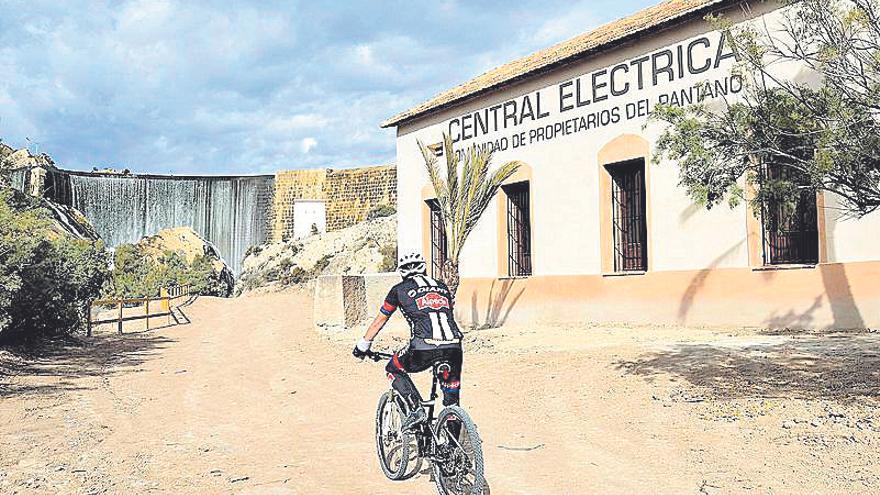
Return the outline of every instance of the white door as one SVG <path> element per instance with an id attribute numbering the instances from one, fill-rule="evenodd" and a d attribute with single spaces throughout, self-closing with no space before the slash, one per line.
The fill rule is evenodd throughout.
<path id="1" fill-rule="evenodd" d="M 312 235 L 315 228 L 319 232 L 326 232 L 326 211 L 325 202 L 320 200 L 296 200 L 294 204 L 294 237 L 298 239 Z"/>

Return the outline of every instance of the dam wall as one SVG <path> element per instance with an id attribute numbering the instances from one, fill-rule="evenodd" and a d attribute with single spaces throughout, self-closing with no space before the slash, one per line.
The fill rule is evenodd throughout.
<path id="1" fill-rule="evenodd" d="M 365 220 L 370 211 L 380 206 L 386 205 L 396 208 L 397 202 L 397 175 L 395 166 L 376 166 L 341 170 L 323 169 L 281 171 L 276 173 L 274 189 L 270 239 L 276 242 L 294 237 L 295 228 L 294 207 L 297 201 L 308 200 L 324 201 L 326 208 L 326 225 L 328 231 L 343 229 Z"/>
<path id="2" fill-rule="evenodd" d="M 214 245 L 235 274 L 239 272 L 240 264 L 249 246 L 264 243 L 267 239 L 269 212 L 274 176 L 198 176 L 178 177 L 151 175 L 129 175 L 125 176 L 65 171 L 50 171 L 46 176 L 43 195 L 54 201 L 72 206 L 84 214 L 109 246 L 136 242 L 163 229 L 184 226 L 190 227 Z"/>
<path id="3" fill-rule="evenodd" d="M 17 169 L 9 174 L 13 187 L 32 195 L 43 196 L 58 203 L 74 207 L 85 215 L 109 247 L 136 242 L 165 228 L 188 226 L 212 243 L 235 274 L 239 275 L 242 259 L 250 246 L 293 238 L 295 221 L 294 206 L 298 200 L 319 201 L 325 203 L 327 230 L 338 230 L 364 220 L 372 209 L 382 205 L 396 207 L 396 168 L 386 166 L 339 170 L 321 169 L 282 171 L 272 175 L 242 176 L 178 176 L 70 171 L 56 168 L 38 167 Z"/>

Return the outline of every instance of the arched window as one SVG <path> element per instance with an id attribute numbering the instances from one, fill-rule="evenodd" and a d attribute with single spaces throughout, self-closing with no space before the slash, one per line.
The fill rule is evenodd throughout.
<path id="1" fill-rule="evenodd" d="M 762 182 L 766 182 L 783 180 L 797 184 L 803 184 L 799 189 L 799 193 L 794 201 L 779 201 L 765 206 L 762 211 L 763 237 L 763 260 L 765 265 L 800 264 L 817 264 L 819 256 L 819 240 L 817 212 L 816 190 L 808 185 L 806 178 L 797 176 L 797 171 L 791 168 L 774 165 L 765 165 L 762 170 Z"/>
<path id="2" fill-rule="evenodd" d="M 531 243 L 530 189 L 529 181 L 502 186 L 503 191 L 507 199 L 506 213 L 507 217 L 507 263 L 509 276 L 528 276 L 532 274 Z"/>
<path id="3" fill-rule="evenodd" d="M 430 211 L 430 235 L 431 275 L 438 278 L 442 271 L 442 267 L 447 258 L 447 239 L 445 230 L 443 224 L 442 215 L 439 203 L 435 198 L 425 201 Z"/>
<path id="4" fill-rule="evenodd" d="M 614 272 L 638 271 L 646 271 L 648 267 L 645 171 L 645 161 L 641 158 L 624 162 L 606 165 L 612 183 L 611 194 Z"/>

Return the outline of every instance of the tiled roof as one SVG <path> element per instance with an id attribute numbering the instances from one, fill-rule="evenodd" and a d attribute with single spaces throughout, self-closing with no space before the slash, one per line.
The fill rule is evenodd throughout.
<path id="1" fill-rule="evenodd" d="M 450 105 L 511 82 L 542 71 L 575 58 L 624 40 L 634 35 L 643 33 L 677 19 L 703 11 L 709 7 L 724 3 L 730 3 L 730 0 L 666 0 L 659 4 L 642 10 L 625 18 L 606 24 L 596 29 L 527 56 L 495 68 L 464 83 L 446 91 L 419 105 L 383 121 L 381 127 L 390 127 L 424 114 Z"/>

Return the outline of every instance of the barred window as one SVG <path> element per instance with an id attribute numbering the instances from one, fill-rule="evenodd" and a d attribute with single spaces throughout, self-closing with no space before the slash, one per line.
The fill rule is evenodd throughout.
<path id="1" fill-rule="evenodd" d="M 524 182 L 505 186 L 503 189 L 507 197 L 507 230 L 508 252 L 508 276 L 529 276 L 532 272 L 531 256 L 530 191 L 528 182 Z"/>
<path id="2" fill-rule="evenodd" d="M 443 265 L 447 258 L 447 240 L 446 233 L 444 228 L 440 206 L 437 200 L 428 200 L 427 203 L 430 211 L 431 261 L 432 276 L 439 277 L 442 272 Z"/>
<path id="3" fill-rule="evenodd" d="M 646 200 L 645 179 L 645 166 L 643 158 L 613 165 L 607 167 L 612 183 L 612 222 L 614 254 L 614 268 L 615 272 L 638 271 L 646 271 L 648 267 L 647 250 Z"/>
<path id="4" fill-rule="evenodd" d="M 763 256 L 765 265 L 801 264 L 816 264 L 818 260 L 818 232 L 816 190 L 808 185 L 806 178 L 796 176 L 797 171 L 788 167 L 767 165 L 762 170 L 765 180 L 777 180 L 781 179 L 792 180 L 797 183 L 804 184 L 794 204 L 767 205 L 763 209 Z"/>

